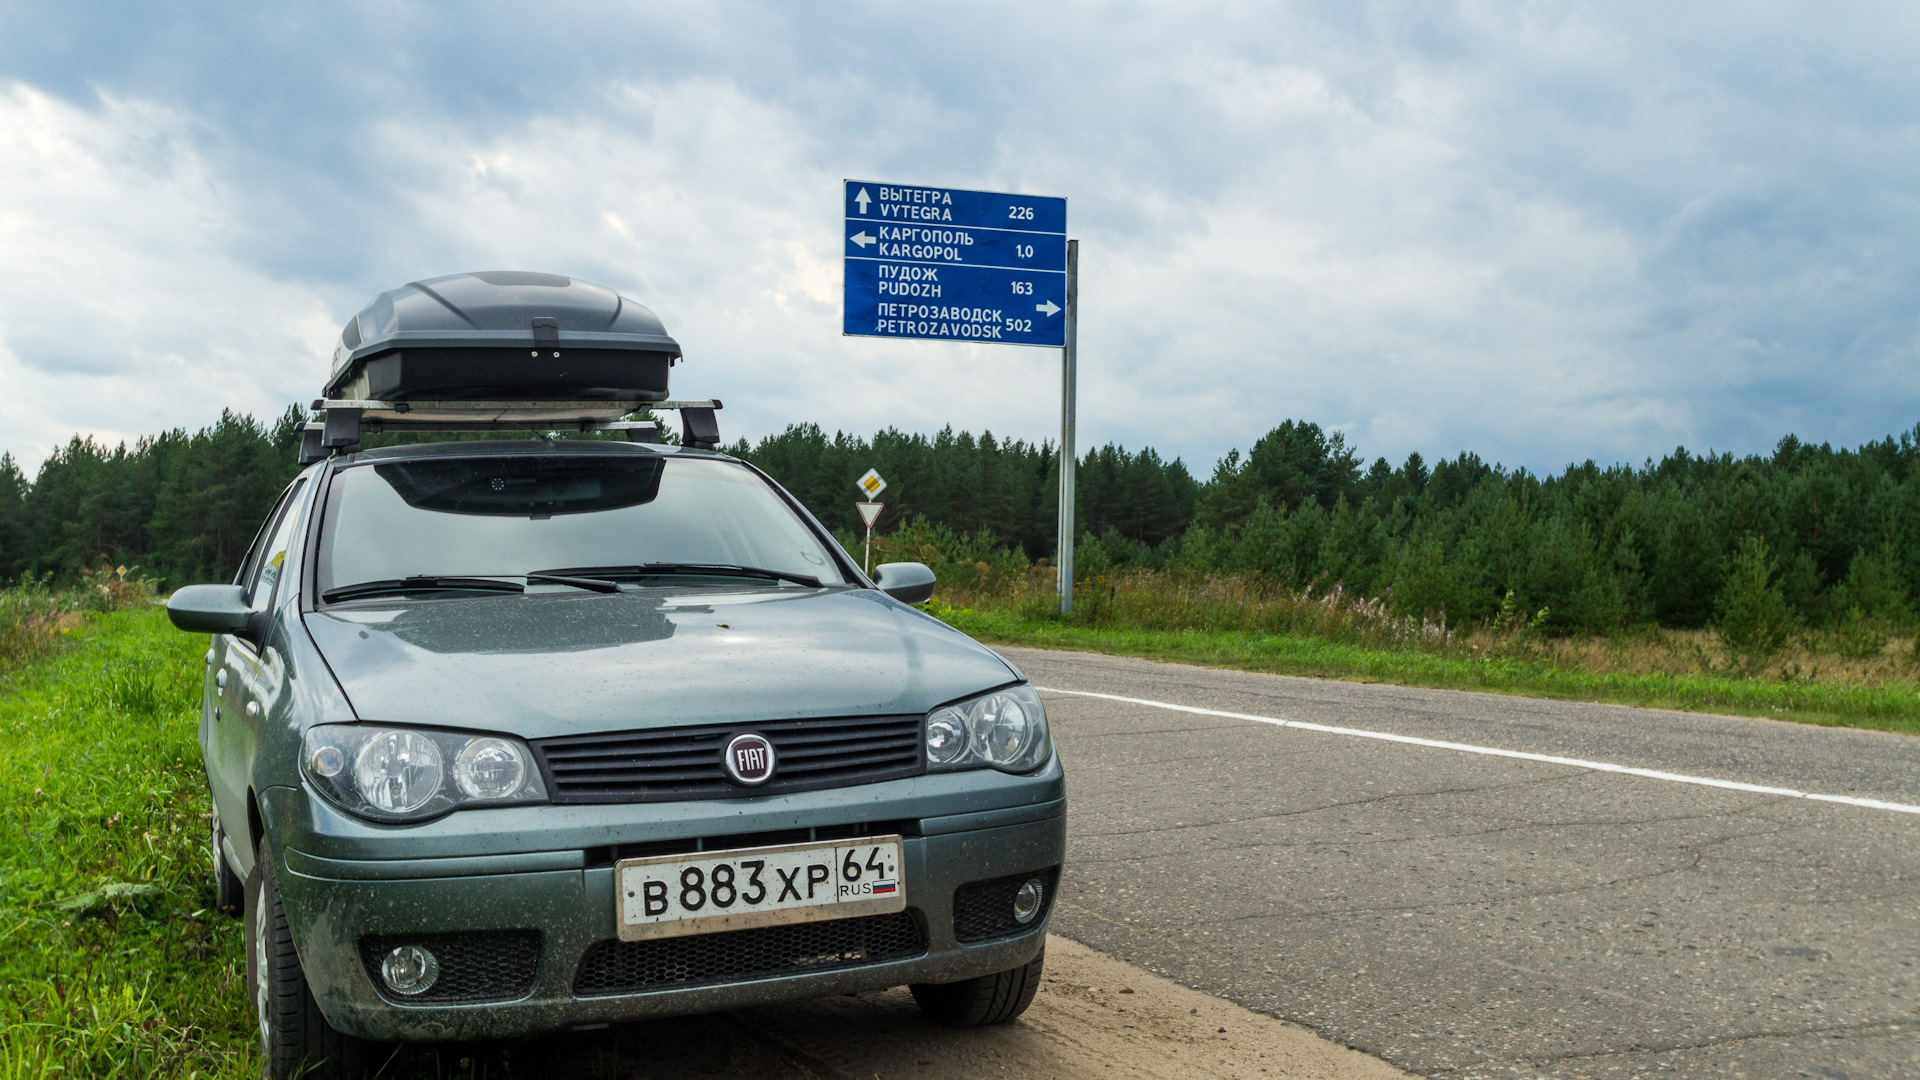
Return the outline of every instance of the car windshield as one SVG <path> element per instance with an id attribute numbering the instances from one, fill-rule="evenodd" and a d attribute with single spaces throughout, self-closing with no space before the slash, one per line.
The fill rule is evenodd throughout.
<path id="1" fill-rule="evenodd" d="M 521 455 L 427 458 L 349 466 L 333 479 L 323 526 L 318 585 L 323 596 L 367 583 L 455 578 L 508 577 L 551 571 L 590 576 L 596 567 L 632 580 L 650 563 L 679 571 L 665 580 L 677 584 L 737 584 L 749 578 L 688 574 L 690 565 L 758 568 L 830 584 L 846 583 L 833 557 L 791 507 L 759 476 L 736 462 L 649 454 L 529 454 Z"/>

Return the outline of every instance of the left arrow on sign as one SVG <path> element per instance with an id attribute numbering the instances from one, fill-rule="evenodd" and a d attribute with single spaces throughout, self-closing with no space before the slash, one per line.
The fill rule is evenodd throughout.
<path id="1" fill-rule="evenodd" d="M 848 238 L 863 249 L 868 245 L 876 242 L 876 238 L 867 235 L 864 230 Z"/>
<path id="2" fill-rule="evenodd" d="M 864 186 L 857 194 L 854 201 L 858 204 L 859 212 L 864 216 L 868 211 L 868 207 L 871 200 L 869 195 Z"/>
<path id="3" fill-rule="evenodd" d="M 1051 316 L 1064 309 L 1050 301 L 1036 306 L 1035 310 Z"/>

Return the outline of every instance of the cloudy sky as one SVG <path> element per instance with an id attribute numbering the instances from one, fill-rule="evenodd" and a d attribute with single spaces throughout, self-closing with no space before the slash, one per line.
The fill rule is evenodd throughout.
<path id="1" fill-rule="evenodd" d="M 1328 2 L 1126 4 L 945 3 L 141 4 L 16 0 L 0 6 L 0 445 L 30 470 L 75 431 L 113 440 L 212 421 L 225 406 L 267 417 L 316 394 L 341 324 L 375 291 L 469 268 L 562 272 L 608 285 L 656 309 L 687 352 L 675 393 L 726 398 L 723 433 L 761 436 L 803 419 L 846 430 L 967 428 L 1038 441 L 1058 434 L 1057 351 L 851 339 L 839 335 L 840 179 L 850 177 L 1065 196 L 1082 252 L 1081 443 L 1150 444 L 1206 473 L 1220 454 L 1295 416 L 1345 431 L 1366 455 L 1476 453 L 1543 471 L 1580 459 L 1639 461 L 1677 446 L 1764 453 L 1783 432 L 1850 445 L 1920 422 L 1920 9 L 1911 4 Z"/>

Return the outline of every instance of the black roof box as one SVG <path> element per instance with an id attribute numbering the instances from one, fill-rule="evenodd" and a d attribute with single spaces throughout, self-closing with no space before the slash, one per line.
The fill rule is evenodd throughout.
<path id="1" fill-rule="evenodd" d="M 518 271 L 489 271 L 451 275 L 416 282 L 378 295 L 342 330 L 325 390 L 328 397 L 370 400 L 551 400 L 606 399 L 657 401 L 667 398 L 669 367 L 682 353 L 654 312 L 604 287 L 558 275 Z"/>

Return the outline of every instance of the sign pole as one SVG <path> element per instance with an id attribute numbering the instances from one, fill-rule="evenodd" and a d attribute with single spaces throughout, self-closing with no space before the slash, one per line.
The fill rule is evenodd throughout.
<path id="1" fill-rule="evenodd" d="M 1062 357 L 1062 430 L 1060 446 L 1059 507 L 1059 531 L 1057 563 L 1060 611 L 1063 616 L 1071 615 L 1074 583 L 1075 491 L 1076 453 L 1075 444 L 1077 378 L 1077 300 L 1078 240 L 1067 241 L 1064 325 L 1065 336 Z"/>
<path id="2" fill-rule="evenodd" d="M 871 557 L 871 541 L 874 524 L 884 504 L 874 501 L 863 501 L 855 504 L 866 526 L 866 536 L 863 557 L 863 572 L 872 575 Z M 886 486 L 884 481 L 879 479 L 878 474 L 870 470 L 871 484 L 866 477 L 861 480 L 862 489 L 876 491 Z"/>
<path id="3" fill-rule="evenodd" d="M 865 548 L 863 554 L 863 572 L 871 576 L 871 541 L 874 524 L 883 507 L 882 503 L 873 500 L 887 487 L 887 483 L 875 469 L 871 468 L 856 481 L 856 485 L 867 497 L 866 501 L 857 502 L 856 506 L 866 526 Z"/>

